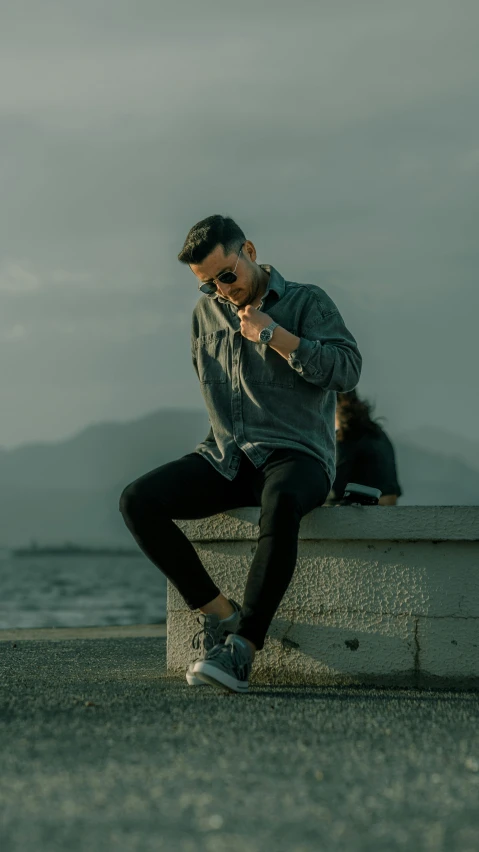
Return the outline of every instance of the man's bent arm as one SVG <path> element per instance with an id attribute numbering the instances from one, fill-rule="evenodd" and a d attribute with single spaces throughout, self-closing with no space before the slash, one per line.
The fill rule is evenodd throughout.
<path id="1" fill-rule="evenodd" d="M 335 310 L 323 315 L 312 306 L 313 315 L 306 328 L 304 337 L 297 337 L 278 325 L 274 330 L 273 337 L 268 345 L 285 358 L 291 366 L 307 381 L 327 390 L 346 392 L 353 389 L 358 384 L 361 372 L 362 358 L 354 338 L 346 327 L 339 311 Z M 296 353 L 294 357 L 290 357 L 292 352 Z"/>

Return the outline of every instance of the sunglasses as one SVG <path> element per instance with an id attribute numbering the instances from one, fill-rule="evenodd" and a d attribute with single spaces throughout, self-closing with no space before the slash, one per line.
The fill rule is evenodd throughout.
<path id="1" fill-rule="evenodd" d="M 217 281 L 226 284 L 233 284 L 237 279 L 236 270 L 242 250 L 241 246 L 238 256 L 235 267 L 233 271 L 227 271 L 222 273 L 215 278 L 211 279 L 211 280 L 198 285 L 198 289 L 209 296 L 216 294 L 217 290 L 217 285 L 213 282 Z"/>

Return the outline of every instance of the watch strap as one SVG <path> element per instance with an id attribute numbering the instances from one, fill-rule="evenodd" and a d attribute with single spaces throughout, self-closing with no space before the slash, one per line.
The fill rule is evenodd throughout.
<path id="1" fill-rule="evenodd" d="M 279 325 L 277 322 L 273 321 L 263 329 L 262 329 L 258 336 L 258 340 L 262 343 L 260 335 L 262 331 L 268 330 L 272 332 Z"/>

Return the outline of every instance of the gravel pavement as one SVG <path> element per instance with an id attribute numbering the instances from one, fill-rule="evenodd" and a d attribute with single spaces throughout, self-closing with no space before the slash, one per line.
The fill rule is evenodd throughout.
<path id="1" fill-rule="evenodd" d="M 167 850 L 174 852 L 373 852 L 381 850 L 479 852 L 479 694 L 404 690 L 257 687 L 246 696 L 224 694 L 207 687 L 193 688 L 165 676 L 165 640 L 160 638 L 120 638 L 61 641 L 5 641 L 0 643 L 0 847 L 3 852 L 21 852 Z"/>

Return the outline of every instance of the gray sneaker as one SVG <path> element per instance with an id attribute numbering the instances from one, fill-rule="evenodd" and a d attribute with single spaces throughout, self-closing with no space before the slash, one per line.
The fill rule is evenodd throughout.
<path id="1" fill-rule="evenodd" d="M 252 653 L 250 647 L 244 638 L 238 635 L 232 634 L 226 638 L 224 643 L 218 644 L 207 653 L 204 659 L 196 662 L 193 669 L 194 673 L 199 679 L 212 686 L 232 692 L 246 693 L 248 689 L 248 680 L 252 665 Z"/>
<path id="2" fill-rule="evenodd" d="M 195 664 L 204 659 L 208 651 L 218 644 L 223 642 L 229 633 L 234 633 L 239 626 L 240 614 L 240 607 L 235 601 L 229 600 L 235 610 L 233 614 L 226 619 L 220 620 L 217 615 L 206 615 L 202 613 L 197 617 L 197 621 L 200 625 L 200 628 L 193 637 L 192 642 L 192 647 L 197 653 L 195 660 L 189 666 L 186 675 L 187 682 L 191 686 L 204 686 L 205 682 L 196 677 L 193 671 Z"/>

